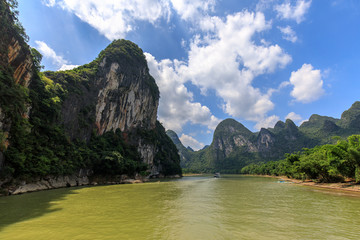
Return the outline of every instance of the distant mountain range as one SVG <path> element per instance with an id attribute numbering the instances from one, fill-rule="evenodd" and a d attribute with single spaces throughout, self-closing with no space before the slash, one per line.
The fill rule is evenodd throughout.
<path id="1" fill-rule="evenodd" d="M 360 134 L 360 102 L 357 101 L 347 110 L 343 112 L 340 119 L 313 114 L 308 121 L 302 123 L 300 127 L 297 127 L 292 120 L 288 119 L 284 122 L 279 120 L 273 128 L 263 128 L 258 132 L 253 133 L 240 123 L 233 119 L 228 119 L 224 120 L 216 127 L 211 145 L 199 151 L 193 151 L 188 149 L 183 145 L 174 131 L 170 130 L 166 131 L 168 135 L 176 145 L 181 157 L 181 165 L 185 172 L 207 172 L 220 171 L 224 173 L 236 173 L 240 172 L 241 168 L 251 163 L 262 162 L 282 159 L 285 153 L 290 153 L 302 150 L 304 148 L 311 148 L 315 146 L 335 142 L 335 135 L 344 138 L 353 134 Z"/>

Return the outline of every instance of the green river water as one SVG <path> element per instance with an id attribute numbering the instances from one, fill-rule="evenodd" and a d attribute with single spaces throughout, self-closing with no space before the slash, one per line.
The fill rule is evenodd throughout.
<path id="1" fill-rule="evenodd" d="M 224 176 L 218 179 L 207 176 L 185 177 L 179 180 L 127 185 L 118 185 L 60 189 L 0 198 L 0 240 L 23 239 L 45 240 L 66 239 L 208 239 L 360 239 L 360 195 L 324 190 L 292 184 L 280 183 L 276 179 L 244 176 Z"/>

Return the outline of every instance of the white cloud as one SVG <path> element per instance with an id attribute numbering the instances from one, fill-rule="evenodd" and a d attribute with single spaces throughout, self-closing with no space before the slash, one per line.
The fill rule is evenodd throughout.
<path id="1" fill-rule="evenodd" d="M 256 6 L 256 11 L 264 12 L 267 9 L 273 6 L 275 1 L 278 1 L 276 0 L 259 0 Z"/>
<path id="2" fill-rule="evenodd" d="M 303 103 L 307 103 L 312 102 L 320 98 L 324 94 L 323 83 L 320 70 L 315 70 L 311 64 L 304 64 L 301 68 L 291 73 L 290 82 L 294 87 L 291 92 L 291 96 L 295 98 L 295 100 Z"/>
<path id="3" fill-rule="evenodd" d="M 256 125 L 255 126 L 256 129 L 259 130 L 262 128 L 267 128 L 272 127 L 270 128 L 274 127 L 274 125 L 281 119 L 278 116 L 274 115 L 267 117 L 258 121 Z"/>
<path id="4" fill-rule="evenodd" d="M 291 61 L 291 57 L 287 54 L 277 45 L 264 44 L 256 45 L 252 39 L 255 34 L 269 29 L 271 26 L 262 13 L 252 13 L 245 11 L 228 16 L 225 20 L 215 17 L 205 17 L 203 21 L 208 21 L 207 28 L 199 26 L 208 33 L 204 36 L 197 35 L 190 41 L 187 61 L 169 60 L 156 61 L 150 54 L 146 54 L 150 70 L 160 88 L 161 95 L 159 109 L 159 117 L 166 127 L 175 130 L 180 130 L 183 125 L 189 121 L 194 124 L 200 124 L 207 125 L 210 129 L 214 129 L 219 121 L 210 111 L 207 107 L 192 101 L 192 93 L 187 90 L 184 83 L 190 81 L 201 89 L 202 94 L 206 95 L 209 89 L 215 90 L 217 96 L 224 101 L 223 110 L 231 116 L 258 122 L 257 127 L 267 127 L 280 118 L 276 116 L 267 117 L 267 112 L 273 109 L 274 105 L 270 99 L 272 91 L 264 93 L 252 86 L 252 80 L 259 75 L 273 72 L 277 69 L 284 67 Z"/>
<path id="5" fill-rule="evenodd" d="M 220 120 L 213 116 L 209 108 L 197 102 L 193 102 L 193 94 L 187 90 L 187 89 L 184 85 L 184 80 L 179 75 L 176 70 L 177 66 L 182 63 L 177 60 L 173 61 L 166 59 L 159 62 L 149 53 L 145 53 L 151 75 L 155 78 L 160 90 L 160 100 L 158 112 L 158 116 L 160 120 L 165 126 L 165 128 L 174 130 L 175 131 L 182 131 L 182 126 L 189 122 L 193 124 L 199 124 L 207 126 L 210 129 L 215 129 Z"/>
<path id="6" fill-rule="evenodd" d="M 61 71 L 70 70 L 80 66 L 81 65 L 73 65 L 69 64 L 71 65 L 63 64 L 65 65 L 62 65 L 58 71 Z"/>
<path id="7" fill-rule="evenodd" d="M 42 4 L 46 5 L 48 7 L 52 7 L 56 4 L 56 0 L 42 0 Z"/>
<path id="8" fill-rule="evenodd" d="M 216 0 L 116 0 L 118 1 L 110 0 L 84 0 L 80 1 L 76 0 L 42 0 L 43 5 L 50 7 L 57 5 L 74 14 L 83 21 L 89 24 L 96 29 L 103 35 L 110 40 L 124 38 L 127 34 L 135 29 L 139 21 L 145 21 L 155 25 L 158 20 L 165 19 L 169 21 L 172 11 L 176 12 L 183 20 L 192 22 L 195 24 L 199 23 L 202 18 L 210 12 L 214 11 Z"/>
<path id="9" fill-rule="evenodd" d="M 36 45 L 37 45 L 36 48 L 43 56 L 43 57 L 47 58 L 51 60 L 53 64 L 57 66 L 59 71 L 66 70 L 70 70 L 79 66 L 80 65 L 73 65 L 69 64 L 69 61 L 68 61 L 61 56 L 57 55 L 55 51 L 44 42 L 42 41 L 35 41 Z"/>
<path id="10" fill-rule="evenodd" d="M 305 122 L 309 121 L 309 119 L 304 119 L 306 120 L 302 120 L 299 124 L 298 126 L 300 126 Z"/>
<path id="11" fill-rule="evenodd" d="M 174 9 L 180 16 L 183 20 L 187 20 L 194 21 L 199 18 L 200 18 L 205 14 L 210 11 L 213 11 L 215 6 L 215 0 L 171 0 L 172 5 Z"/>
<path id="12" fill-rule="evenodd" d="M 272 44 L 263 39 L 260 43 L 256 43 L 255 38 L 263 32 L 271 29 L 271 21 L 266 21 L 262 12 L 253 13 L 245 11 L 229 15 L 224 18 L 209 15 L 215 10 L 216 0 L 110 0 L 97 1 L 93 0 L 56 0 L 56 5 L 74 14 L 83 21 L 89 24 L 110 40 L 125 37 L 127 33 L 134 30 L 141 20 L 155 24 L 160 20 L 165 19 L 169 21 L 171 14 L 175 12 L 184 20 L 192 23 L 193 31 L 199 33 L 189 40 L 183 41 L 188 49 L 188 59 L 184 61 L 172 60 L 166 60 L 157 61 L 150 54 L 146 55 L 151 73 L 159 85 L 161 96 L 159 110 L 159 117 L 167 129 L 179 130 L 187 123 L 207 125 L 209 129 L 214 129 L 219 121 L 211 112 L 208 107 L 193 101 L 193 97 L 184 84 L 188 81 L 201 89 L 202 94 L 206 94 L 208 90 L 214 90 L 216 94 L 223 102 L 224 112 L 235 117 L 267 124 L 269 120 L 267 113 L 275 107 L 271 99 L 272 90 L 263 92 L 252 85 L 253 79 L 260 75 L 270 73 L 284 67 L 291 61 L 291 57 L 277 44 Z M 297 14 L 297 18 L 302 20 L 301 9 L 305 9 L 301 3 L 310 4 L 310 2 L 298 1 L 296 6 L 289 5 L 291 11 Z M 46 0 L 49 6 L 54 6 L 53 0 Z M 282 5 L 278 5 L 279 15 L 282 11 Z"/>
<path id="13" fill-rule="evenodd" d="M 188 135 L 184 134 L 182 134 L 180 138 L 179 138 L 183 145 L 187 147 L 188 146 L 189 146 L 194 150 L 196 151 L 201 149 L 206 145 L 203 143 L 198 141 L 192 137 Z"/>
<path id="14" fill-rule="evenodd" d="M 74 14 L 83 21 L 89 24 L 96 29 L 103 35 L 110 40 L 124 38 L 126 34 L 136 28 L 135 21 L 146 21 L 155 24 L 160 18 L 169 18 L 171 11 L 169 2 L 165 0 L 100 0 L 102 1 L 94 0 L 57 0 L 56 3 L 64 9 Z M 48 6 L 55 6 L 55 0 L 48 0 L 44 3 Z"/>
<path id="15" fill-rule="evenodd" d="M 296 112 L 291 112 L 284 118 L 286 119 L 290 119 L 294 122 L 298 122 L 298 123 L 302 121 L 303 121 L 301 116 L 300 115 L 295 113 Z"/>
<path id="16" fill-rule="evenodd" d="M 189 58 L 187 63 L 179 65 L 179 72 L 182 78 L 191 80 L 193 84 L 201 88 L 202 93 L 205 95 L 208 89 L 214 89 L 217 95 L 224 100 L 224 111 L 232 116 L 254 121 L 259 121 L 266 118 L 266 113 L 271 110 L 274 106 L 270 99 L 270 94 L 264 93 L 251 85 L 253 79 L 259 75 L 272 72 L 287 65 L 291 61 L 291 57 L 287 54 L 277 45 L 256 45 L 252 39 L 255 34 L 266 30 L 271 27 L 270 23 L 266 22 L 263 13 L 251 13 L 246 11 L 232 15 L 228 15 L 225 21 L 214 17 L 211 20 L 215 28 L 204 37 L 196 36 L 190 44 Z"/>
<path id="17" fill-rule="evenodd" d="M 57 55 L 55 51 L 44 42 L 42 41 L 35 41 L 36 45 L 37 45 L 36 48 L 45 58 L 48 58 L 52 60 L 53 64 L 60 66 L 70 63 L 61 56 Z"/>
<path id="18" fill-rule="evenodd" d="M 278 29 L 282 32 L 283 36 L 283 40 L 284 39 L 291 42 L 295 43 L 297 41 L 297 37 L 295 31 L 289 26 L 285 26 L 287 27 L 278 27 Z"/>
<path id="19" fill-rule="evenodd" d="M 277 16 L 282 19 L 286 19 L 295 20 L 298 24 L 305 20 L 305 15 L 310 7 L 311 3 L 311 0 L 308 1 L 304 0 L 297 0 L 296 5 L 291 5 L 290 1 L 286 1 L 285 3 L 279 5 L 275 5 L 274 10 L 277 11 Z"/>

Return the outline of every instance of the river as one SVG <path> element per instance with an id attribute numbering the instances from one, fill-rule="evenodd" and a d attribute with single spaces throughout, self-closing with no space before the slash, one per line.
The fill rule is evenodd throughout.
<path id="1" fill-rule="evenodd" d="M 0 198 L 0 239 L 10 240 L 15 239 L 102 239 L 268 239 L 360 239 L 360 194 L 326 190 L 292 184 L 280 183 L 273 178 L 228 175 L 217 179 L 209 176 L 186 177 L 176 180 L 137 184 L 71 188 L 59 189 Z"/>

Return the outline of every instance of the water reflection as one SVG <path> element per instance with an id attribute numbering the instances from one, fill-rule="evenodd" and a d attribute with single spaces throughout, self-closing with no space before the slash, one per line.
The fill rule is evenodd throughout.
<path id="1" fill-rule="evenodd" d="M 0 231 L 9 225 L 23 221 L 25 221 L 43 216 L 43 215 L 52 213 L 56 211 L 60 211 L 62 208 L 56 206 L 56 202 L 64 200 L 68 195 L 72 194 L 76 194 L 73 189 L 64 189 L 66 188 L 55 191 L 45 191 L 22 195 L 3 197 L 0 198 Z"/>
<path id="2" fill-rule="evenodd" d="M 279 184 L 276 179 L 242 176 L 223 176 L 217 180 L 211 176 L 203 177 L 186 177 L 179 180 L 130 185 L 120 185 L 73 189 L 63 189 L 0 199 L 0 214 L 1 224 L 0 239 L 70 239 L 229 239 L 360 239 L 358 228 L 360 221 L 360 198 L 325 193 L 316 189 L 290 184 Z"/>

